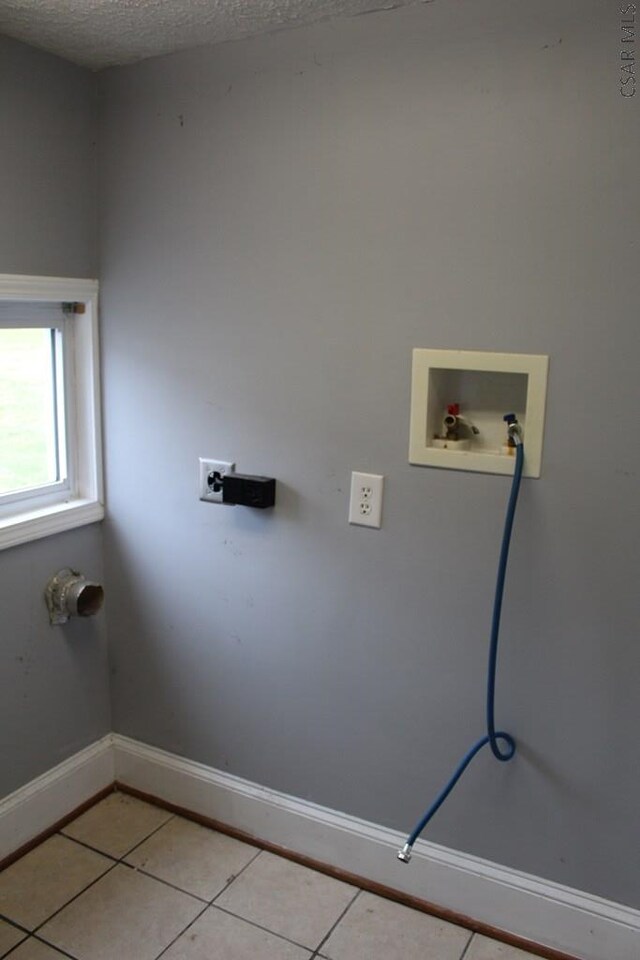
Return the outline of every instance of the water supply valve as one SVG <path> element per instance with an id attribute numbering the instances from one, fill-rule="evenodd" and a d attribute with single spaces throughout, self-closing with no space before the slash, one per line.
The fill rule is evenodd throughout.
<path id="1" fill-rule="evenodd" d="M 448 404 L 443 420 L 443 425 L 444 439 L 454 440 L 458 440 L 460 407 L 458 403 Z"/>
<path id="2" fill-rule="evenodd" d="M 456 402 L 447 405 L 443 418 L 441 434 L 434 437 L 434 446 L 446 449 L 466 450 L 470 448 L 473 436 L 478 435 L 480 430 L 460 413 L 460 404 Z"/>

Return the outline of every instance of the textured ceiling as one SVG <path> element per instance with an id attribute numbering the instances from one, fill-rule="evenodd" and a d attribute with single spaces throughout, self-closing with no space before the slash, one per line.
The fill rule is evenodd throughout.
<path id="1" fill-rule="evenodd" d="M 413 0 L 0 0 L 0 33 L 47 50 L 76 63 L 96 69 L 126 63 L 199 45 L 246 37 L 264 32 L 340 16 L 353 16 L 374 10 L 403 6 Z"/>

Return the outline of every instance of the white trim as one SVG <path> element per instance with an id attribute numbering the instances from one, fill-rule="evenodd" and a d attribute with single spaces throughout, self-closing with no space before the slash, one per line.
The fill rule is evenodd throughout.
<path id="1" fill-rule="evenodd" d="M 94 279 L 80 278 L 69 278 L 22 275 L 0 274 L 0 297 L 7 300 L 48 301 L 87 301 L 97 292 L 98 281 Z"/>
<path id="2" fill-rule="evenodd" d="M 81 499 L 54 505 L 12 517 L 0 520 L 0 549 L 6 548 L 68 530 L 90 523 L 102 520 L 104 516 L 104 507 L 102 503 Z"/>
<path id="3" fill-rule="evenodd" d="M 114 757 L 111 735 L 107 735 L 0 801 L 0 860 L 12 853 L 36 837 L 114 781 Z"/>
<path id="4" fill-rule="evenodd" d="M 65 359 L 70 385 L 68 435 L 67 440 L 71 459 L 68 465 L 72 488 L 65 501 L 52 503 L 48 493 L 17 503 L 15 512 L 4 514 L 0 520 L 0 550 L 12 546 L 100 520 L 104 517 L 104 507 L 98 340 L 98 284 L 97 280 L 50 277 L 16 276 L 0 274 L 0 301 L 55 302 L 76 301 L 85 304 L 85 313 L 74 315 L 70 335 L 66 339 Z"/>
<path id="5" fill-rule="evenodd" d="M 329 865 L 433 903 L 524 938 L 588 960 L 637 960 L 640 955 L 640 911 L 425 841 L 417 841 L 410 866 L 401 864 L 394 855 L 405 839 L 404 834 L 287 795 L 114 734 L 115 774 L 117 781 L 191 811 L 216 820 Z"/>

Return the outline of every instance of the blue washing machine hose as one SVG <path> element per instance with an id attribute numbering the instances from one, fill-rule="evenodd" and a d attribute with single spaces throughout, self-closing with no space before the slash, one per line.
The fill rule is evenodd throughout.
<path id="1" fill-rule="evenodd" d="M 515 466 L 506 514 L 498 567 L 492 618 L 487 677 L 486 718 L 487 733 L 473 745 L 462 759 L 450 779 L 416 825 L 397 856 L 402 861 L 408 863 L 411 857 L 411 850 L 416 840 L 445 801 L 472 760 L 485 745 L 489 744 L 494 757 L 501 762 L 506 762 L 512 759 L 516 751 L 516 744 L 514 739 L 508 732 L 495 730 L 495 688 L 500 620 L 510 541 L 522 474 L 524 457 L 524 450 L 520 436 L 515 436 Z"/>

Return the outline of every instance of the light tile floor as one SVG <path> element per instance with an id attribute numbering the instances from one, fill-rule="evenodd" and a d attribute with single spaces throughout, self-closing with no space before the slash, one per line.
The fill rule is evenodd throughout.
<path id="1" fill-rule="evenodd" d="M 124 794 L 112 794 L 0 874 L 0 956 L 18 960 L 157 960 L 350 960 L 533 960 L 533 956 L 380 897 L 199 825 Z"/>

